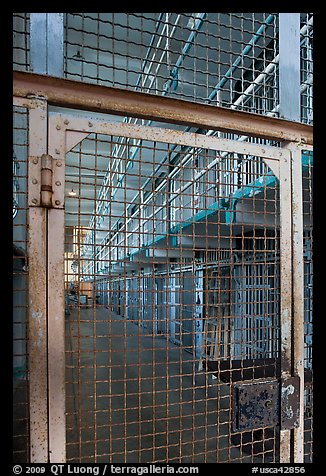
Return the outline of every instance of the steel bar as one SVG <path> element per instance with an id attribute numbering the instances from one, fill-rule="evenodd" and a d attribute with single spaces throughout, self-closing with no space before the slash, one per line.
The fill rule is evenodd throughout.
<path id="1" fill-rule="evenodd" d="M 64 24 L 63 13 L 30 13 L 30 56 L 31 68 L 35 73 L 46 74 L 57 76 L 63 76 L 64 44 Z"/>
<path id="2" fill-rule="evenodd" d="M 300 122 L 300 13 L 280 13 L 279 18 L 279 107 L 279 111 L 280 117 Z"/>
<path id="3" fill-rule="evenodd" d="M 288 157 L 280 161 L 280 201 L 281 205 L 280 214 L 280 224 L 281 228 L 280 241 L 280 261 L 281 265 L 280 276 L 281 297 L 280 304 L 281 309 L 280 316 L 280 330 L 281 334 L 280 345 L 281 371 L 281 377 L 283 381 L 291 376 L 292 368 L 292 335 L 293 331 L 292 322 L 292 202 L 291 179 L 291 161 Z M 280 433 L 280 462 L 287 463 L 291 462 L 291 430 L 281 428 Z"/>
<path id="4" fill-rule="evenodd" d="M 30 403 L 30 462 L 35 463 L 44 463 L 48 461 L 48 443 L 47 370 L 48 357 L 47 352 L 47 313 L 46 290 L 47 283 L 46 276 L 47 271 L 46 254 L 47 241 L 46 210 L 42 208 L 29 207 L 29 238 L 28 245 L 29 267 L 29 364 L 30 376 L 29 381 Z M 38 157 L 46 153 L 47 141 L 47 103 L 37 100 L 34 105 L 39 107 L 29 110 L 29 181 L 35 180 L 35 163 Z M 40 200 L 40 194 L 34 195 L 35 190 L 29 187 L 28 204 L 34 200 Z"/>
<path id="5" fill-rule="evenodd" d="M 267 159 L 278 159 L 288 153 L 278 147 L 244 142 L 239 143 L 239 141 L 200 134 L 148 126 L 123 123 L 117 123 L 98 121 L 92 121 L 90 126 L 90 120 L 79 118 L 75 118 L 66 114 L 64 115 L 53 115 L 53 121 L 61 127 L 67 129 L 68 134 L 70 128 L 68 123 L 73 124 L 76 131 L 80 132 L 80 141 L 88 134 L 95 132 L 99 134 L 108 134 L 139 139 L 157 141 L 165 143 L 169 143 L 173 142 L 173 144 L 190 146 L 202 149 L 222 150 L 227 152 L 242 153 L 258 155 Z M 71 145 L 67 142 L 67 153 L 70 149 Z M 64 121 L 69 121 L 66 125 Z"/>
<path id="6" fill-rule="evenodd" d="M 304 463 L 304 264 L 303 241 L 303 196 L 302 155 L 302 149 L 295 144 L 288 144 L 291 151 L 292 190 L 292 196 L 293 246 L 293 330 L 293 348 L 294 374 L 300 378 L 299 401 L 299 427 L 294 429 L 294 463 Z"/>
<path id="7" fill-rule="evenodd" d="M 268 139 L 287 141 L 301 141 L 308 144 L 312 144 L 312 126 L 275 118 L 263 117 L 256 114 L 231 110 L 217 106 L 212 106 L 184 101 L 138 92 L 84 83 L 76 81 L 15 71 L 13 75 L 14 83 L 14 95 L 26 97 L 32 94 L 45 97 L 50 105 L 74 108 L 142 118 L 197 127 L 231 132 L 237 134 L 247 134 Z"/>
<path id="8" fill-rule="evenodd" d="M 66 453 L 65 386 L 65 310 L 64 287 L 64 196 L 65 170 L 65 149 L 66 135 L 64 130 L 58 131 L 53 125 L 53 121 L 49 119 L 49 130 L 48 152 L 51 157 L 57 157 L 52 161 L 53 179 L 55 193 L 52 199 L 57 208 L 49 208 L 48 213 L 48 272 L 47 276 L 48 290 L 48 348 L 49 364 L 48 368 L 49 402 L 49 461 L 55 463 L 64 463 L 66 459 Z"/>

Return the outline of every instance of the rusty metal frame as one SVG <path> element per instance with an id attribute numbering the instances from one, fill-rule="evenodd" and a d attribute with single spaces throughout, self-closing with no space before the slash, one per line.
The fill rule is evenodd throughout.
<path id="1" fill-rule="evenodd" d="M 112 123 L 59 114 L 53 114 L 49 120 L 49 154 L 56 154 L 64 165 L 65 156 L 76 144 L 92 133 L 106 134 L 169 143 L 173 142 L 182 145 L 251 154 L 261 156 L 281 182 L 281 196 L 280 201 L 284 201 L 284 205 L 281 209 L 281 227 L 282 231 L 281 248 L 281 262 L 283 259 L 281 285 L 283 290 L 281 306 L 282 318 L 283 355 L 284 361 L 282 372 L 283 380 L 291 377 L 291 348 L 292 284 L 292 264 L 291 243 L 292 236 L 291 221 L 291 200 L 291 153 L 287 149 L 248 143 L 191 133 L 122 123 Z M 62 457 L 59 461 L 64 461 L 65 447 L 65 439 L 63 435 L 65 418 L 64 414 L 65 408 L 64 399 L 55 397 L 58 388 L 53 387 L 54 394 L 50 399 L 50 419 L 49 423 L 50 441 Z M 281 430 L 282 447 L 281 456 L 282 462 L 290 462 L 290 430 Z M 63 234 L 55 240 L 55 253 L 63 261 L 64 251 L 64 243 Z M 56 321 L 57 330 L 62 335 L 64 319 L 62 297 L 59 296 L 62 311 L 58 317 L 62 324 Z M 57 353 L 62 345 L 61 354 L 64 355 L 64 343 L 61 338 L 56 343 Z M 51 307 L 60 309 L 60 305 L 55 304 L 56 295 L 54 293 Z M 63 219 L 64 213 L 61 202 L 57 211 Z M 58 283 L 61 295 L 64 281 L 63 276 Z M 55 410 L 56 419 L 51 420 L 51 407 Z M 61 389 L 64 379 L 64 371 L 59 381 Z M 64 167 L 60 167 L 60 173 L 63 173 Z M 60 266 L 60 260 L 56 263 Z M 51 372 L 49 368 L 50 376 L 51 382 Z"/>
<path id="2" fill-rule="evenodd" d="M 31 91 L 46 98 L 50 105 L 128 116 L 209 129 L 213 130 L 228 131 L 238 134 L 245 134 L 268 139 L 280 140 L 297 141 L 311 145 L 313 140 L 312 131 L 313 126 L 246 112 L 233 110 L 221 107 L 202 104 L 139 92 L 92 84 L 30 73 L 14 71 L 13 75 L 14 95 L 24 97 L 28 96 Z"/>
<path id="3" fill-rule="evenodd" d="M 156 141 L 166 143 L 171 143 L 199 148 L 205 148 L 213 150 L 220 150 L 238 153 L 257 155 L 263 158 L 266 163 L 273 171 L 275 175 L 279 178 L 279 169 L 278 160 L 285 157 L 290 158 L 290 153 L 283 149 L 266 145 L 247 143 L 217 137 L 194 133 L 125 123 L 116 123 L 95 120 L 89 121 L 88 119 L 66 115 L 56 114 L 50 118 L 51 127 L 61 131 L 66 130 L 67 135 L 66 146 L 66 153 L 80 141 L 92 133 L 105 134 L 115 136 L 120 136 L 137 139 Z"/>
<path id="4" fill-rule="evenodd" d="M 49 398 L 49 462 L 61 463 L 65 461 L 65 446 L 66 442 L 65 419 L 65 318 L 64 310 L 65 308 L 64 295 L 64 186 L 65 176 L 65 134 L 60 134 L 60 130 L 55 129 L 55 133 L 49 126 L 48 143 L 48 153 L 52 160 L 53 177 L 52 182 L 52 206 L 48 210 L 48 339 L 48 376 Z"/>
<path id="5" fill-rule="evenodd" d="M 281 268 L 280 277 L 281 301 L 280 326 L 281 330 L 281 343 L 280 348 L 281 356 L 281 378 L 283 382 L 291 377 L 292 349 L 292 228 L 291 223 L 292 219 L 291 188 L 291 162 L 290 158 L 285 158 L 280 165 L 280 226 L 281 230 L 280 237 L 280 264 Z M 285 429 L 281 429 L 280 434 L 280 463 L 291 462 L 291 430 Z"/>
<path id="6" fill-rule="evenodd" d="M 299 427 L 294 429 L 294 462 L 304 463 L 304 363 L 304 270 L 303 247 L 303 215 L 302 148 L 300 144 L 289 143 L 287 147 L 291 151 L 292 211 L 292 230 L 293 266 L 292 270 L 293 276 L 293 373 L 299 377 Z"/>

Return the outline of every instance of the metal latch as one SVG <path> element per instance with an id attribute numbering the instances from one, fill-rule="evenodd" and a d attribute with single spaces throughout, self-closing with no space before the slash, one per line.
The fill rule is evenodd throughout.
<path id="1" fill-rule="evenodd" d="M 280 425 L 281 429 L 291 429 L 298 426 L 299 418 L 299 377 L 292 377 L 281 381 L 277 380 L 260 380 L 235 383 L 233 386 L 233 431 L 251 430 L 255 429 Z"/>

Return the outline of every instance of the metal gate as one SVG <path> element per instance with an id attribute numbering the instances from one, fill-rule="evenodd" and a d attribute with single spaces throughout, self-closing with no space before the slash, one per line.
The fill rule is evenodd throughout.
<path id="1" fill-rule="evenodd" d="M 274 146 L 258 141 L 242 141 L 164 128 L 143 126 L 117 121 L 55 113 L 47 114 L 46 100 L 16 98 L 15 104 L 29 111 L 28 209 L 29 219 L 29 374 L 31 457 L 34 461 L 69 462 L 286 462 L 303 460 L 304 407 L 309 399 L 304 389 L 304 296 L 302 182 L 302 144 L 276 134 Z"/>

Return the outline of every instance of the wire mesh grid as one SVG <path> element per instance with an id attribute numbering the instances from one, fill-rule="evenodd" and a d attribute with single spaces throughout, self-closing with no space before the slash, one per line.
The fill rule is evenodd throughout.
<path id="1" fill-rule="evenodd" d="M 13 457 L 16 462 L 29 462 L 29 406 L 28 383 L 28 351 L 27 346 L 28 335 L 27 326 L 28 286 L 27 227 L 27 173 L 28 141 L 28 113 L 26 109 L 21 107 L 14 107 L 13 114 Z"/>
<path id="2" fill-rule="evenodd" d="M 278 64 L 279 60 L 278 43 L 278 13 L 65 13 L 65 32 L 64 75 L 68 78 L 148 92 L 244 110 L 257 113 L 278 116 L 279 105 Z M 313 39 L 313 13 L 301 13 L 300 47 L 301 65 L 301 121 L 312 123 L 313 78 L 312 61 Z M 30 70 L 30 13 L 13 13 L 13 69 Z"/>
<path id="3" fill-rule="evenodd" d="M 29 70 L 30 66 L 30 13 L 14 13 L 13 16 L 13 69 L 18 70 Z"/>
<path id="4" fill-rule="evenodd" d="M 313 152 L 303 151 L 303 202 L 304 224 L 304 239 L 303 243 L 304 255 L 304 342 L 305 350 L 304 357 L 305 379 L 304 412 L 304 454 L 305 462 L 312 462 L 313 454 L 313 366 L 312 357 L 313 335 L 313 235 L 312 231 L 313 221 L 313 205 L 312 201 L 313 193 Z"/>
<path id="5" fill-rule="evenodd" d="M 272 418 L 251 428 L 250 423 L 233 416 L 234 395 L 231 389 L 233 384 L 279 377 L 279 202 L 278 181 L 260 157 L 146 141 L 138 142 L 136 155 L 131 141 L 125 138 L 92 134 L 67 154 L 65 223 L 66 229 L 66 369 L 67 461 L 90 462 L 221 462 L 279 461 L 279 429 Z"/>
<path id="6" fill-rule="evenodd" d="M 313 13 L 307 13 L 305 14 L 301 14 L 301 24 L 300 47 L 301 77 L 301 121 L 309 124 L 313 123 Z"/>
<path id="7" fill-rule="evenodd" d="M 233 107 L 265 114 L 272 111 L 277 115 L 278 93 L 277 68 L 278 62 L 278 14 L 258 13 L 79 13 L 68 13 L 65 17 L 65 74 L 67 78 L 132 89 L 212 104 L 218 104 L 229 107 Z"/>

